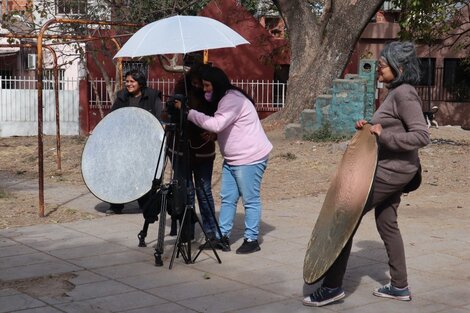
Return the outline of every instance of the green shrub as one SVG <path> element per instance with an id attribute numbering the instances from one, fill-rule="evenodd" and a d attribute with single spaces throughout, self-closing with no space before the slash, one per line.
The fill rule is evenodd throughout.
<path id="1" fill-rule="evenodd" d="M 338 142 L 348 140 L 352 137 L 349 135 L 343 135 L 335 134 L 331 131 L 331 127 L 329 123 L 324 123 L 321 128 L 311 134 L 307 135 L 304 135 L 304 140 L 316 142 Z"/>

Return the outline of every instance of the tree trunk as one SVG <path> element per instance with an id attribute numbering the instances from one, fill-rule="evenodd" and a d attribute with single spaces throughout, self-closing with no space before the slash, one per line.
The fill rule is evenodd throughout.
<path id="1" fill-rule="evenodd" d="M 287 92 L 286 106 L 283 110 L 269 117 L 273 120 L 282 120 L 286 122 L 297 122 L 301 112 L 305 109 L 313 108 L 316 97 L 322 94 L 329 93 L 333 80 L 340 77 L 348 62 L 356 43 L 364 29 L 372 17 L 384 2 L 383 0 L 362 0 L 324 1 L 323 11 L 316 15 L 306 1 L 298 0 L 280 0 L 277 4 L 287 24 L 291 50 L 291 60 Z"/>

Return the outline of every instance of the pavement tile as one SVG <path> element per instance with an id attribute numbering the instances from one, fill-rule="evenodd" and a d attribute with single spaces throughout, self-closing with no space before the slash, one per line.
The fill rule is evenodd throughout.
<path id="1" fill-rule="evenodd" d="M 434 239 L 416 246 L 416 249 L 419 249 L 423 254 L 427 254 L 431 251 L 440 252 L 438 253 L 446 254 L 451 256 L 460 258 L 460 259 L 470 261 L 470 249 L 468 249 L 469 243 L 465 241 L 459 240 L 454 240 L 447 238 L 444 239 Z M 449 244 L 450 241 L 453 244 Z"/>
<path id="2" fill-rule="evenodd" d="M 331 311 L 324 307 L 316 308 L 309 307 L 303 305 L 301 299 L 293 300 L 295 299 L 288 299 L 290 300 L 285 300 L 277 302 L 269 303 L 256 306 L 249 308 L 233 311 L 239 313 L 284 313 L 288 312 L 293 313 L 309 313 L 313 312 L 326 313 L 331 313 Z"/>
<path id="3" fill-rule="evenodd" d="M 85 302 L 74 302 L 70 303 L 66 303 L 56 304 L 55 307 L 57 307 L 61 312 L 72 313 L 109 313 L 109 311 L 102 308 L 98 305 Z"/>
<path id="4" fill-rule="evenodd" d="M 74 247 L 84 246 L 94 244 L 103 244 L 104 242 L 102 239 L 92 236 L 75 232 L 64 234 L 64 236 L 59 238 L 50 237 L 39 240 L 40 239 L 29 240 L 26 244 L 35 248 L 39 250 L 47 252 L 63 249 L 67 249 L 73 246 Z"/>
<path id="5" fill-rule="evenodd" d="M 155 288 L 147 290 L 149 292 L 170 301 L 177 301 L 196 298 L 211 295 L 215 296 L 224 292 L 246 288 L 246 285 L 228 279 L 217 277 L 212 277 L 208 275 L 204 277 L 202 276 L 196 281 L 187 282 L 171 286 L 171 288 L 167 287 L 169 286 Z"/>
<path id="6" fill-rule="evenodd" d="M 166 271 L 160 267 L 156 267 L 152 262 L 143 261 L 145 262 L 137 262 L 125 264 L 121 264 L 110 266 L 93 269 L 94 272 L 106 277 L 113 279 L 146 274 L 149 273 L 153 273 L 162 271 Z"/>
<path id="7" fill-rule="evenodd" d="M 380 264 L 387 263 L 387 261 L 383 262 L 376 261 L 371 258 L 367 257 L 364 256 L 364 253 L 361 253 L 361 255 L 358 255 L 357 252 L 355 253 L 351 253 L 349 258 L 348 265 L 347 265 L 349 270 L 351 270 L 357 268 L 368 267 L 372 267 L 376 265 L 376 264 Z"/>
<path id="8" fill-rule="evenodd" d="M 39 224 L 26 227 L 22 227 L 12 228 L 0 230 L 0 235 L 7 237 L 11 239 L 20 239 L 23 237 L 34 237 L 35 235 L 39 236 L 43 236 L 48 233 L 47 229 L 52 232 L 61 232 L 65 228 L 59 224 Z"/>
<path id="9" fill-rule="evenodd" d="M 3 269 L 0 272 L 0 280 L 4 280 L 7 281 L 23 279 L 36 277 L 40 277 L 48 275 L 65 273 L 74 271 L 81 270 L 81 268 L 63 261 L 53 261 L 51 262 L 19 266 Z"/>
<path id="10" fill-rule="evenodd" d="M 8 296 L 13 295 L 21 293 L 20 292 L 14 289 L 8 288 L 3 288 L 5 289 L 0 289 L 0 297 L 4 296 Z"/>
<path id="11" fill-rule="evenodd" d="M 285 280 L 283 281 L 274 283 L 270 283 L 263 285 L 259 285 L 258 287 L 263 290 L 287 297 L 296 298 L 301 300 L 304 296 L 304 295 L 312 293 L 314 289 L 308 285 L 304 285 L 303 278 L 296 278 L 294 279 Z"/>
<path id="12" fill-rule="evenodd" d="M 439 312 L 446 313 L 469 313 L 470 311 L 470 309 L 464 308 L 451 308 L 447 307 L 447 308 Z"/>
<path id="13" fill-rule="evenodd" d="M 351 269 L 348 267 L 345 274 L 345 279 L 358 283 L 362 284 L 369 283 L 373 283 L 377 285 L 381 285 L 389 282 L 390 278 L 389 273 L 389 269 L 388 264 L 384 263 L 374 263 L 356 267 Z"/>
<path id="14" fill-rule="evenodd" d="M 366 307 L 382 300 L 372 295 L 372 290 L 378 286 L 376 284 L 358 283 L 352 282 L 345 280 L 344 283 L 344 288 L 346 296 L 341 302 L 337 304 L 331 305 L 331 308 L 340 312 L 348 312 L 352 309 L 358 307 Z"/>
<path id="15" fill-rule="evenodd" d="M 439 290 L 441 288 L 446 288 L 455 284 L 456 282 L 455 280 L 440 273 L 426 272 L 424 271 L 412 270 L 408 272 L 409 276 L 408 280 L 412 295 L 417 295 L 428 292 L 433 291 Z M 470 290 L 469 295 L 470 297 Z"/>
<path id="16" fill-rule="evenodd" d="M 120 245 L 112 244 L 106 241 L 100 239 L 95 243 L 91 244 L 81 245 L 72 244 L 66 248 L 62 248 L 49 251 L 48 253 L 62 259 L 73 259 L 93 256 L 118 252 L 122 252 L 128 249 L 124 246 Z"/>
<path id="17" fill-rule="evenodd" d="M 15 256 L 27 254 L 32 254 L 38 252 L 38 251 L 29 247 L 19 244 L 14 244 L 16 245 L 11 245 L 3 247 L 0 250 L 0 258 Z"/>
<path id="18" fill-rule="evenodd" d="M 122 264 L 128 264 L 136 262 L 141 262 L 147 260 L 148 256 L 144 254 L 133 251 L 128 250 L 121 252 L 104 254 L 78 258 L 74 259 L 70 259 L 69 262 L 86 269 L 91 269 Z"/>
<path id="19" fill-rule="evenodd" d="M 24 254 L 6 257 L 0 257 L 0 270 L 13 267 L 20 266 L 31 265 L 39 263 L 43 263 L 57 261 L 57 258 L 51 256 L 44 253 L 36 252 L 37 253 Z"/>
<path id="20" fill-rule="evenodd" d="M 184 307 L 175 303 L 166 303 L 143 308 L 126 311 L 128 313 L 157 313 L 155 312 L 162 313 L 192 313 L 197 312 L 197 311 Z"/>
<path id="21" fill-rule="evenodd" d="M 444 306 L 439 304 L 434 303 L 427 301 L 424 299 L 414 299 L 408 302 L 403 301 L 399 301 L 391 299 L 383 299 L 377 298 L 380 300 L 375 302 L 364 305 L 353 307 L 347 308 L 347 313 L 375 313 L 379 312 L 384 313 L 395 313 L 399 312 L 414 313 L 431 313 L 438 312 L 444 308 Z M 346 298 L 345 303 L 349 300 Z M 375 297 L 372 294 L 371 297 Z"/>
<path id="22" fill-rule="evenodd" d="M 10 239 L 3 237 L 0 234 L 0 247 L 3 248 L 7 246 L 15 245 L 18 244 L 14 241 Z"/>
<path id="23" fill-rule="evenodd" d="M 470 282 L 470 263 L 467 261 L 462 261 L 463 263 L 455 265 L 442 267 L 440 271 L 439 270 L 439 274 L 443 276 L 453 280 L 455 282 L 463 281 Z M 470 292 L 469 290 L 469 294 L 470 296 Z"/>
<path id="24" fill-rule="evenodd" d="M 277 295 L 255 288 L 245 288 L 245 289 L 230 291 L 219 294 L 215 297 L 210 295 L 193 299 L 189 299 L 180 301 L 177 303 L 201 312 L 222 312 L 239 310 L 240 309 L 253 307 L 259 305 L 285 300 L 287 298 L 285 297 Z"/>
<path id="25" fill-rule="evenodd" d="M 12 311 L 28 309 L 38 307 L 45 306 L 45 303 L 42 302 L 27 295 L 23 294 L 12 294 L 10 295 L 0 296 L 0 313 L 7 312 L 12 312 Z"/>
<path id="26" fill-rule="evenodd" d="M 388 263 L 388 259 L 384 245 L 382 241 L 361 240 L 354 242 L 352 251 L 351 252 L 351 256 L 358 257 L 372 261 L 384 263 Z M 364 264 L 359 264 L 360 266 Z M 348 265 L 349 267 L 349 262 Z"/>
<path id="27" fill-rule="evenodd" d="M 468 282 L 463 282 L 442 288 L 419 294 L 419 297 L 437 303 L 453 307 L 462 307 L 470 305 L 470 281 Z M 435 291 L 438 290 L 438 292 Z"/>
<path id="28" fill-rule="evenodd" d="M 102 281 L 108 280 L 108 278 L 89 271 L 88 270 L 84 270 L 82 271 L 77 271 L 73 273 L 76 275 L 74 278 L 68 280 L 72 283 L 72 284 L 77 285 L 85 284 Z"/>
<path id="29" fill-rule="evenodd" d="M 417 269 L 421 271 L 436 272 L 440 272 L 444 268 L 454 266 L 465 262 L 460 258 L 445 254 L 440 253 L 436 253 L 429 251 L 431 253 L 424 255 L 412 257 L 408 257 L 407 262 L 407 267 Z"/>
<path id="30" fill-rule="evenodd" d="M 296 278 L 300 279 L 303 277 L 302 268 L 288 268 L 284 265 L 278 265 L 276 266 L 268 266 L 261 271 L 253 270 L 247 268 L 243 271 L 227 272 L 223 275 L 226 277 L 252 286 L 257 286 L 286 281 Z"/>
<path id="31" fill-rule="evenodd" d="M 132 226 L 132 217 L 128 215 L 116 215 L 114 216 L 109 216 L 102 218 L 85 221 L 82 221 L 71 223 L 66 224 L 67 228 L 82 232 L 88 234 L 93 235 L 100 238 L 105 234 L 114 234 L 126 232 L 131 228 L 138 228 L 137 224 L 134 226 Z M 134 219 L 134 223 L 136 223 L 136 219 Z"/>
<path id="32" fill-rule="evenodd" d="M 166 286 L 170 286 L 182 283 L 197 281 L 202 277 L 204 277 L 204 273 L 196 270 L 174 267 L 171 271 L 167 268 L 163 267 L 161 270 L 151 273 L 120 278 L 116 278 L 116 280 L 133 287 L 142 290 L 148 290 L 159 287 Z"/>
<path id="33" fill-rule="evenodd" d="M 58 313 L 63 312 L 59 310 L 51 307 L 45 306 L 43 307 L 22 310 L 18 313 Z"/>
<path id="34" fill-rule="evenodd" d="M 76 285 L 73 289 L 66 292 L 65 295 L 58 297 L 46 297 L 40 298 L 44 301 L 50 304 L 56 304 L 74 302 L 81 302 L 85 300 L 100 298 L 109 296 L 114 295 L 120 295 L 135 291 L 135 289 L 131 287 L 116 281 L 110 280 L 102 281 L 94 282 L 86 284 Z"/>
<path id="35" fill-rule="evenodd" d="M 89 303 L 91 305 L 99 307 L 109 312 L 120 312 L 125 311 L 152 306 L 157 307 L 162 304 L 168 302 L 163 299 L 153 295 L 140 291 L 135 291 L 122 294 L 103 297 L 97 298 L 90 300 L 85 301 L 85 303 Z"/>

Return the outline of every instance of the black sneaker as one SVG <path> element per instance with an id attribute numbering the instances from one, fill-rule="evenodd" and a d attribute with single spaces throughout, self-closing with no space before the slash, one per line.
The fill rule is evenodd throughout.
<path id="1" fill-rule="evenodd" d="M 307 297 L 303 299 L 303 304 L 307 306 L 311 306 L 318 307 L 326 305 L 337 301 L 345 297 L 345 293 L 341 287 L 335 288 L 328 288 L 322 286 L 313 293 Z"/>
<path id="2" fill-rule="evenodd" d="M 216 239 L 215 244 L 216 249 L 219 249 L 225 252 L 227 252 L 231 251 L 229 239 L 228 237 L 224 235 L 222 238 L 218 239 Z"/>
<path id="3" fill-rule="evenodd" d="M 411 299 L 411 294 L 408 287 L 402 288 L 397 288 L 391 285 L 392 284 L 388 284 L 376 289 L 373 291 L 373 295 L 380 297 L 389 298 L 398 300 L 403 301 L 410 301 Z"/>
<path id="4" fill-rule="evenodd" d="M 244 241 L 242 245 L 236 250 L 236 254 L 249 254 L 255 252 L 262 250 L 261 249 L 259 245 L 257 240 L 255 240 L 249 241 L 248 239 L 244 239 Z"/>

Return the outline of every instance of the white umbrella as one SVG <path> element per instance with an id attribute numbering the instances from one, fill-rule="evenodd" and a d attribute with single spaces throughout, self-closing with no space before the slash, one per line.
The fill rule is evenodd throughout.
<path id="1" fill-rule="evenodd" d="M 249 44 L 249 42 L 233 30 L 224 24 L 216 20 L 210 18 L 199 16 L 182 16 L 178 15 L 150 23 L 139 30 L 130 38 L 113 58 L 126 57 L 132 58 L 152 55 L 181 53 L 186 54 L 190 52 L 211 49 L 233 47 L 243 44 Z"/>

